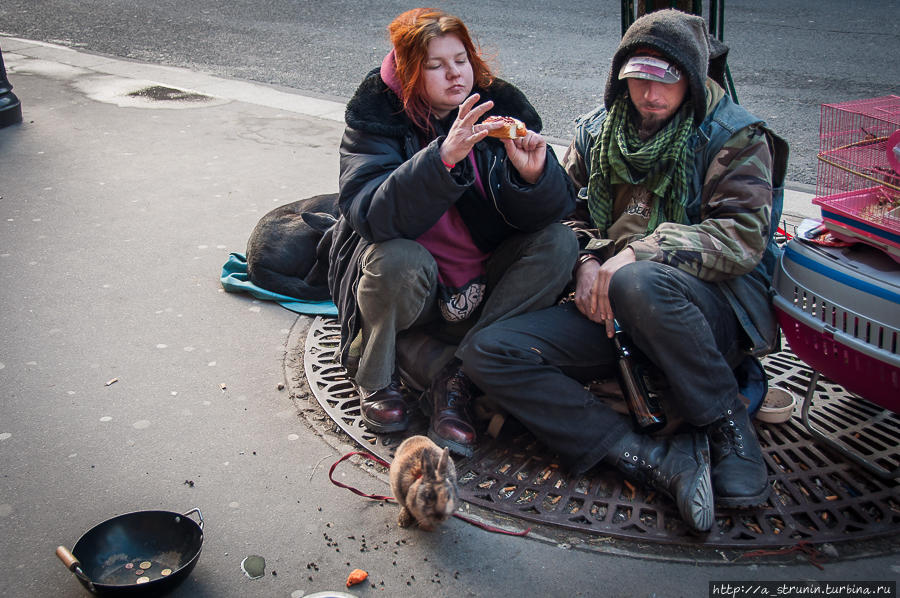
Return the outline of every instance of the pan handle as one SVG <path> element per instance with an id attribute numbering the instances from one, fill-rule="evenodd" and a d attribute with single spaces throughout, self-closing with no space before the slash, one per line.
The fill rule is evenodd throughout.
<path id="1" fill-rule="evenodd" d="M 79 561 L 69 549 L 63 546 L 59 546 L 56 550 L 56 555 L 68 569 L 87 585 L 89 590 L 93 593 L 95 593 L 95 589 L 93 583 L 84 572 Z"/>
<path id="2" fill-rule="evenodd" d="M 186 517 L 194 513 L 196 513 L 199 519 L 199 526 L 202 531 L 203 527 L 204 521 L 201 513 L 199 509 L 195 507 L 188 511 L 182 515 Z"/>

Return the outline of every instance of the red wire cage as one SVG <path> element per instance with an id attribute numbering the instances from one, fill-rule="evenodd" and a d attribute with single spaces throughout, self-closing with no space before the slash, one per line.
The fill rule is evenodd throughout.
<path id="1" fill-rule="evenodd" d="M 893 95 L 870 99 L 821 105 L 820 144 L 815 205 L 821 206 L 824 223 L 837 237 L 850 241 L 860 241 L 873 245 L 886 252 L 895 260 L 900 261 L 900 96 Z"/>

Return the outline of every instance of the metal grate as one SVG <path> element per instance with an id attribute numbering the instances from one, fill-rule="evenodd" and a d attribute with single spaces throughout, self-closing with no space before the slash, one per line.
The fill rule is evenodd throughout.
<path id="1" fill-rule="evenodd" d="M 460 497 L 466 502 L 526 520 L 593 534 L 669 544 L 687 544 L 711 547 L 759 547 L 795 545 L 799 542 L 843 542 L 895 535 L 900 531 L 900 499 L 896 482 L 876 479 L 812 440 L 796 415 L 784 425 L 756 424 L 774 490 L 769 506 L 753 510 L 717 510 L 716 525 L 706 536 L 692 533 L 682 522 L 670 500 L 649 489 L 630 485 L 613 469 L 597 467 L 581 476 L 572 476 L 527 432 L 507 424 L 496 439 L 483 434 L 473 457 L 457 461 Z M 318 402 L 339 427 L 365 449 L 390 462 L 395 447 L 408 435 L 425 432 L 426 420 L 418 414 L 405 434 L 374 435 L 361 423 L 358 394 L 343 368 L 335 363 L 340 328 L 334 319 L 317 317 L 308 333 L 304 360 L 307 379 Z M 880 447 L 874 458 L 896 464 L 900 458 L 900 417 L 852 396 L 838 386 L 821 379 L 816 386 L 812 416 L 818 424 L 852 429 L 851 436 L 863 451 Z M 791 353 L 784 351 L 764 360 L 771 382 L 803 396 L 813 373 Z"/>

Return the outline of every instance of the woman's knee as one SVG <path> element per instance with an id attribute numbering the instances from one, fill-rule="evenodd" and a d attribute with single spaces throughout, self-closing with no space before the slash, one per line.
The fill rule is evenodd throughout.
<path id="1" fill-rule="evenodd" d="M 396 291 L 413 288 L 430 289 L 435 283 L 437 276 L 437 267 L 433 257 L 420 243 L 406 239 L 396 239 L 372 245 L 363 257 L 361 265 L 361 274 L 360 287 L 389 294 Z"/>

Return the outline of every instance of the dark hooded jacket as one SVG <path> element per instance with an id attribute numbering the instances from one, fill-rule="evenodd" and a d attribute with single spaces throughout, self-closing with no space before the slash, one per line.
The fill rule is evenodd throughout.
<path id="1" fill-rule="evenodd" d="M 378 68 L 368 74 L 348 104 L 345 117 L 347 125 L 340 147 L 340 217 L 335 226 L 329 261 L 329 289 L 338 309 L 341 326 L 341 363 L 353 374 L 355 364 L 347 362 L 349 346 L 361 328 L 356 299 L 361 255 L 370 244 L 400 238 L 415 240 L 432 227 L 451 206 L 456 206 L 475 243 L 482 252 L 489 253 L 508 237 L 518 232 L 535 232 L 559 220 L 574 209 L 574 187 L 549 146 L 545 170 L 534 185 L 525 183 L 508 161 L 504 146 L 499 140 L 488 138 L 476 144 L 473 153 L 487 197 L 466 191 L 475 184 L 475 172 L 469 160 L 463 160 L 450 171 L 444 167 L 439 152 L 444 135 L 422 146 L 420 133 L 403 111 L 401 100 L 384 82 Z M 497 78 L 487 89 L 474 88 L 483 101 L 494 100 L 494 106 L 488 115 L 513 116 L 523 121 L 531 131 L 541 131 L 541 121 L 533 107 L 517 88 Z"/>

